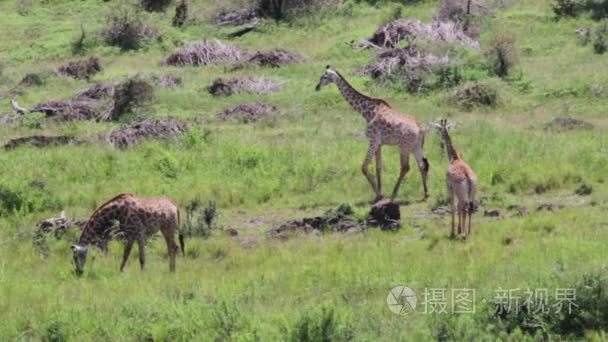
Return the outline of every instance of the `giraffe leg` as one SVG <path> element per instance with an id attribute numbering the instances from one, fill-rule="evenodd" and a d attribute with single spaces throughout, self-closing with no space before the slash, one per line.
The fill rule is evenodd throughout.
<path id="1" fill-rule="evenodd" d="M 143 271 L 145 267 L 145 240 L 143 237 L 138 240 L 139 257 L 141 269 Z"/>
<path id="2" fill-rule="evenodd" d="M 374 180 L 370 173 L 368 168 L 372 158 L 378 149 L 380 145 L 379 141 L 370 141 L 370 143 L 367 154 L 361 169 L 363 173 L 372 187 L 376 195 L 376 199 L 380 198 L 381 196 L 376 185 Z"/>
<path id="3" fill-rule="evenodd" d="M 133 240 L 127 240 L 125 243 L 124 249 L 123 258 L 120 268 L 121 273 L 122 272 L 125 266 L 131 252 L 134 242 Z"/>
<path id="4" fill-rule="evenodd" d="M 472 201 L 470 201 L 467 206 L 468 218 L 468 233 L 469 235 L 472 233 L 471 228 L 471 220 L 474 208 L 474 205 Z"/>
<path id="5" fill-rule="evenodd" d="M 383 198 L 382 193 L 381 170 L 382 168 L 382 161 L 381 146 L 379 146 L 377 150 L 375 155 L 376 159 L 376 167 L 377 187 L 377 196 L 376 201 L 378 201 Z"/>
<path id="6" fill-rule="evenodd" d="M 170 272 L 175 272 L 175 262 L 177 251 L 179 248 L 176 243 L 174 239 L 173 233 L 169 233 L 169 230 L 162 230 L 163 235 L 165 239 L 167 246 L 168 253 L 169 257 L 169 264 Z"/>
<path id="7" fill-rule="evenodd" d="M 414 153 L 418 167 L 422 177 L 423 188 L 424 192 L 424 200 L 425 200 L 429 197 L 427 183 L 429 167 L 430 167 L 428 160 L 424 157 L 422 147 L 420 147 L 416 149 L 415 148 Z"/>
<path id="8" fill-rule="evenodd" d="M 394 188 L 391 196 L 391 200 L 394 200 L 396 197 L 402 182 L 405 176 L 409 170 L 409 152 L 405 146 L 401 147 L 400 155 L 401 167 L 400 174 Z"/>
<path id="9" fill-rule="evenodd" d="M 449 197 L 450 195 L 451 213 L 451 232 L 450 237 L 455 237 L 455 218 L 457 209 L 456 204 L 455 197 L 452 189 L 448 187 Z"/>

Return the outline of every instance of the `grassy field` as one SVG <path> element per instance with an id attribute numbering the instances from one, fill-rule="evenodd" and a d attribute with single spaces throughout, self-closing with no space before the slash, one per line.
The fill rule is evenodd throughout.
<path id="1" fill-rule="evenodd" d="M 0 340 L 168 340 L 306 341 L 341 340 L 368 341 L 582 339 L 601 341 L 608 338 L 608 250 L 608 189 L 605 182 L 608 172 L 608 90 L 607 57 L 578 42 L 575 29 L 600 25 L 587 15 L 555 21 L 550 0 L 512 0 L 481 21 L 481 50 L 450 46 L 434 47 L 455 57 L 472 78 L 495 86 L 499 95 L 499 105 L 465 110 L 445 100 L 455 89 L 436 89 L 420 94 L 408 94 L 399 83 L 377 83 L 357 73 L 376 53 L 352 48 L 346 42 L 368 38 L 401 7 L 401 16 L 431 21 L 439 1 L 422 1 L 412 4 L 384 3 L 374 7 L 353 1 L 279 22 L 263 20 L 258 31 L 233 40 L 225 38 L 233 28 L 216 28 L 212 19 L 222 7 L 238 7 L 239 2 L 190 1 L 190 22 L 182 29 L 171 27 L 174 5 L 164 13 L 141 13 L 141 18 L 159 31 L 163 41 L 149 43 L 132 52 L 105 45 L 98 35 L 114 2 L 17 0 L 0 2 L 0 112 L 11 112 L 10 98 L 28 108 L 44 100 L 69 98 L 88 82 L 55 75 L 53 70 L 64 61 L 98 55 L 104 69 L 90 81 L 117 81 L 129 76 L 171 73 L 183 78 L 183 87 L 172 89 L 156 88 L 153 104 L 135 115 L 148 118 L 170 117 L 198 121 L 183 138 L 170 142 L 150 141 L 123 151 L 101 143 L 47 148 L 24 147 L 0 152 Z M 431 165 L 429 180 L 431 199 L 422 203 L 421 177 L 414 166 L 400 190 L 402 226 L 396 233 L 370 229 L 357 234 L 298 234 L 284 241 L 267 237 L 264 232 L 288 220 L 318 215 L 345 202 L 353 207 L 357 217 L 365 217 L 374 196 L 359 168 L 367 150 L 364 119 L 350 108 L 333 86 L 316 93 L 313 89 L 327 64 L 342 72 L 359 90 L 387 100 L 395 109 L 414 115 L 426 125 L 446 115 L 457 124 L 452 133 L 456 146 L 478 175 L 482 208 L 474 217 L 474 235 L 466 242 L 449 239 L 449 217 L 432 214 L 432 209 L 445 203 L 447 158 L 436 133 L 428 135 L 425 151 Z M 147 269 L 142 273 L 133 254 L 124 274 L 119 272 L 122 244 L 113 242 L 107 255 L 93 249 L 83 277 L 74 275 L 70 246 L 78 237 L 73 230 L 62 239 L 46 238 L 46 254 L 31 241 L 36 223 L 65 209 L 69 217 L 87 217 L 99 204 L 121 192 L 170 197 L 183 209 L 194 198 L 218 203 L 218 226 L 237 229 L 239 236 L 231 237 L 218 229 L 207 239 L 192 237 L 186 241 L 186 256 L 177 259 L 177 273 L 169 274 L 166 248 L 161 238 L 149 241 Z M 248 67 L 234 72 L 224 65 L 176 68 L 159 64 L 182 42 L 217 38 L 254 51 L 281 48 L 304 55 L 306 62 L 277 68 Z M 518 289 L 529 289 L 548 289 L 552 305 L 557 289 L 576 288 L 578 307 L 571 313 L 525 314 L 520 311 L 495 316 L 497 289 Z M 0 144 L 20 136 L 68 134 L 82 136 L 105 132 L 128 122 L 77 121 L 55 124 L 32 112 L 21 125 L 0 125 Z M 213 97 L 204 90 L 216 77 L 259 75 L 284 83 L 284 89 L 273 94 Z M 512 75 L 503 79 L 487 73 L 484 54 L 493 36 L 507 32 L 515 37 L 520 59 Z M 452 289 L 476 289 L 476 313 L 424 313 L 423 291 L 430 288 L 446 288 L 449 304 Z M 266 101 L 280 107 L 279 113 L 252 124 L 218 121 L 215 115 L 227 106 L 252 101 Z M 418 293 L 418 308 L 405 316 L 391 313 L 386 302 L 390 289 L 404 284 Z M 595 125 L 592 130 L 554 131 L 542 127 L 557 116 L 571 116 Z M 384 147 L 384 188 L 391 188 L 399 173 L 398 152 Z M 27 72 L 44 75 L 45 84 L 13 91 Z M 72 56 L 71 45 L 83 24 L 87 33 L 84 56 Z M 521 217 L 509 214 L 510 205 L 526 206 L 530 214 Z M 564 206 L 556 212 L 535 210 L 543 202 Z M 500 209 L 501 218 L 484 217 L 483 209 Z M 591 193 L 577 194 L 579 188 L 592 188 Z"/>

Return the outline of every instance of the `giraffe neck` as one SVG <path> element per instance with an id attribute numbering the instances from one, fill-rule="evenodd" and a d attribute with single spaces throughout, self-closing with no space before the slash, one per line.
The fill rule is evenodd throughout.
<path id="1" fill-rule="evenodd" d="M 457 152 L 453 146 L 451 139 L 447 130 L 442 131 L 442 133 L 446 146 L 446 150 L 450 161 L 458 160 L 459 156 Z"/>
<path id="2" fill-rule="evenodd" d="M 383 100 L 371 98 L 367 96 L 362 94 L 355 89 L 346 81 L 342 75 L 338 74 L 338 78 L 336 83 L 341 93 L 345 99 L 351 106 L 355 110 L 362 114 L 366 121 L 370 121 L 374 116 L 376 112 L 376 108 L 383 105 L 389 107 Z"/>
<path id="3" fill-rule="evenodd" d="M 79 245 L 86 245 L 93 244 L 101 247 L 103 241 L 109 239 L 110 235 L 110 229 L 113 227 L 115 219 L 121 221 L 118 215 L 107 208 L 101 208 L 88 220 L 83 229 L 78 242 Z"/>

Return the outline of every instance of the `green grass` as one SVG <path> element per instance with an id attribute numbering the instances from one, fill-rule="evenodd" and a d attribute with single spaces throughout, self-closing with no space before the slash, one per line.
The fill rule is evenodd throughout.
<path id="1" fill-rule="evenodd" d="M 505 81 L 488 76 L 483 65 L 483 52 L 440 47 L 457 55 L 469 74 L 497 85 L 501 105 L 464 111 L 445 101 L 453 89 L 439 89 L 420 95 L 406 94 L 397 84 L 377 84 L 356 72 L 374 56 L 372 51 L 351 49 L 345 42 L 366 38 L 389 17 L 394 5 L 349 4 L 282 23 L 262 22 L 260 30 L 230 42 L 254 51 L 280 47 L 305 55 L 306 63 L 276 69 L 252 68 L 227 73 L 225 66 L 179 68 L 159 66 L 161 61 L 183 41 L 220 38 L 231 29 L 217 29 L 210 21 L 220 6 L 214 1 L 192 1 L 193 21 L 181 30 L 170 27 L 172 8 L 163 14 L 146 14 L 142 17 L 163 35 L 163 41 L 129 53 L 104 45 L 95 33 L 103 27 L 110 3 L 95 1 L 34 1 L 0 2 L 0 62 L 6 65 L 0 76 L 0 112 L 10 111 L 10 97 L 27 107 L 48 99 L 65 99 L 87 84 L 51 73 L 61 61 L 99 55 L 104 69 L 92 81 L 116 80 L 137 74 L 173 73 L 183 77 L 183 88 L 157 89 L 152 107 L 139 114 L 148 117 L 171 117 L 202 122 L 177 142 L 148 142 L 123 152 L 100 144 L 39 149 L 26 147 L 0 154 L 0 340 L 290 340 L 349 339 L 371 341 L 454 339 L 471 340 L 519 340 L 533 337 L 521 330 L 509 331 L 492 315 L 494 291 L 499 288 L 560 288 L 577 286 L 587 273 L 606 278 L 608 190 L 605 186 L 608 162 L 605 109 L 608 105 L 608 77 L 604 71 L 607 58 L 576 42 L 575 28 L 597 26 L 589 17 L 554 21 L 548 1 L 517 1 L 483 21 L 482 49 L 496 31 L 513 32 L 520 53 L 516 73 Z M 319 214 L 341 203 L 353 204 L 359 217 L 366 215 L 373 193 L 359 170 L 367 149 L 363 118 L 349 108 L 334 86 L 315 93 L 314 87 L 327 64 L 341 71 L 361 91 L 387 99 L 395 108 L 414 115 L 425 124 L 447 115 L 457 123 L 452 137 L 461 154 L 479 176 L 479 197 L 486 208 L 500 208 L 504 217 L 494 219 L 475 214 L 472 240 L 465 242 L 448 240 L 449 218 L 431 214 L 432 207 L 444 199 L 447 161 L 436 134 L 430 134 L 424 150 L 430 162 L 430 201 L 421 203 L 422 184 L 414 162 L 400 193 L 403 228 L 394 234 L 371 230 L 356 235 L 298 235 L 284 242 L 266 237 L 263 232 L 285 221 Z M 83 277 L 74 276 L 69 245 L 76 239 L 76 232 L 61 240 L 47 239 L 48 257 L 42 259 L 30 236 L 37 222 L 66 210 L 69 217 L 84 217 L 109 198 L 120 192 L 169 196 L 184 209 L 194 197 L 219 203 L 219 225 L 237 229 L 240 235 L 233 239 L 218 231 L 209 240 L 187 239 L 187 257 L 177 259 L 177 274 L 169 274 L 166 249 L 160 238 L 150 242 L 146 272 L 140 272 L 135 252 L 124 273 L 117 272 L 123 247 L 116 241 L 107 256 L 94 249 Z M 424 315 L 419 308 L 405 317 L 392 314 L 386 306 L 386 295 L 396 285 L 407 285 L 421 294 L 424 288 L 476 288 L 478 311 L 475 315 Z M 204 90 L 217 77 L 258 74 L 285 83 L 284 90 L 268 96 L 241 95 L 215 99 Z M 57 125 L 31 116 L 43 125 L 0 126 L 0 142 L 32 134 L 71 134 L 82 136 L 110 131 L 121 123 L 76 122 Z M 281 108 L 278 114 L 254 124 L 219 122 L 214 117 L 223 107 L 249 101 L 267 101 Z M 554 132 L 542 129 L 553 117 L 568 115 L 594 123 L 593 131 Z M 399 172 L 398 152 L 388 146 L 384 151 L 383 188 L 390 191 Z M 403 16 L 431 20 L 438 1 L 403 6 Z M 27 72 L 48 73 L 45 85 L 12 91 Z M 81 21 L 87 30 L 86 56 L 71 56 L 70 43 L 78 34 Z M 564 339 L 606 339 L 606 330 L 589 328 L 581 334 L 564 335 Z M 514 204 L 525 205 L 531 213 L 523 218 L 509 216 L 505 207 Z M 566 206 L 556 213 L 536 212 L 537 205 L 548 202 Z M 594 189 L 588 197 L 574 194 L 583 183 Z M 589 88 L 595 84 L 607 90 L 603 96 L 596 96 Z M 245 239 L 257 240 L 252 249 L 241 246 Z M 550 334 L 560 323 L 546 321 Z"/>

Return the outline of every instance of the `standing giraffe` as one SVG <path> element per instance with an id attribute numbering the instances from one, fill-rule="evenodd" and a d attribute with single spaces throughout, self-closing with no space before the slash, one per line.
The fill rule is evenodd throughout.
<path id="1" fill-rule="evenodd" d="M 413 152 L 422 177 L 424 192 L 424 199 L 428 198 L 427 181 L 427 176 L 429 169 L 429 161 L 424 157 L 423 150 L 425 132 L 415 118 L 400 113 L 392 109 L 390 105 L 384 100 L 367 96 L 362 94 L 352 87 L 340 73 L 331 69 L 329 64 L 316 87 L 317 92 L 326 84 L 335 83 L 346 100 L 354 109 L 362 114 L 367 124 L 366 135 L 369 141 L 369 146 L 367 154 L 362 166 L 362 171 L 376 194 L 375 202 L 382 199 L 381 171 L 382 167 L 381 150 L 381 145 L 397 145 L 400 149 L 401 171 L 392 193 L 391 200 L 395 199 L 404 177 L 409 170 L 409 155 Z M 369 164 L 374 156 L 376 160 L 376 170 L 377 184 L 374 180 L 368 169 Z"/>
<path id="2" fill-rule="evenodd" d="M 446 177 L 447 187 L 451 205 L 452 220 L 451 225 L 451 236 L 455 236 L 455 212 L 458 211 L 458 234 L 462 234 L 466 240 L 467 235 L 471 233 L 471 217 L 474 210 L 474 201 L 477 185 L 477 178 L 471 167 L 460 158 L 451 141 L 448 131 L 449 126 L 446 119 L 442 119 L 440 124 L 434 124 L 439 130 L 444 141 L 449 161 Z M 464 227 L 468 215 L 468 230 Z M 459 202 L 456 208 L 456 198 Z"/>
<path id="3" fill-rule="evenodd" d="M 176 205 L 166 198 L 150 198 L 138 197 L 132 194 L 120 194 L 100 206 L 91 216 L 83 228 L 78 243 L 72 246 L 74 263 L 78 274 L 83 272 L 89 244 L 92 244 L 107 252 L 107 244 L 110 238 L 114 235 L 122 236 L 125 241 L 124 254 L 120 269 L 122 273 L 134 243 L 137 240 L 139 247 L 139 257 L 142 271 L 145 264 L 145 244 L 146 238 L 156 233 L 159 229 L 164 237 L 167 245 L 170 260 L 169 264 L 171 272 L 175 271 L 175 258 L 178 248 L 174 238 L 174 233 L 179 230 L 179 211 Z M 184 253 L 184 244 L 183 237 L 180 231 L 179 238 L 182 253 Z"/>

